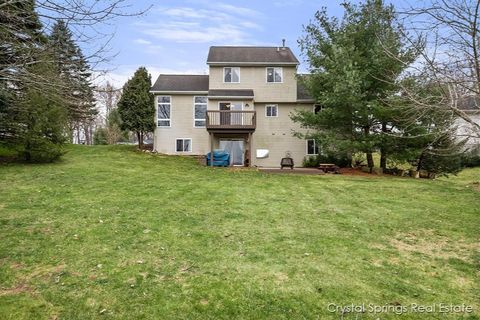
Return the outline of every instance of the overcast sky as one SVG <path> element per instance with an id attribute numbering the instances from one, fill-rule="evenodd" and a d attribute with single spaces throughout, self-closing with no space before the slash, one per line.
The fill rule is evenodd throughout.
<path id="1" fill-rule="evenodd" d="M 131 11 L 140 10 L 153 6 L 144 16 L 117 19 L 109 26 L 104 27 L 110 31 L 115 30 L 115 36 L 110 43 L 111 51 L 118 54 L 110 60 L 108 68 L 112 70 L 107 78 L 119 87 L 128 79 L 139 66 L 146 66 L 152 76 L 154 82 L 160 73 L 207 74 L 208 70 L 206 63 L 208 48 L 213 45 L 238 45 L 279 46 L 282 39 L 286 39 L 287 43 L 301 61 L 303 61 L 297 42 L 302 33 L 302 25 L 307 24 L 322 6 L 326 6 L 331 15 L 341 16 L 343 11 L 340 5 L 341 1 L 283 0 L 271 0 L 267 1 L 253 0 L 234 1 L 226 0 L 182 0 L 170 1 L 135 0 Z M 300 70 L 304 71 L 308 68 L 302 63 Z"/>

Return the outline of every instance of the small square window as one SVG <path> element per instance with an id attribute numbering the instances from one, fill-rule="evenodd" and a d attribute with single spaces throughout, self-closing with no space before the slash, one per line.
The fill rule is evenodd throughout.
<path id="1" fill-rule="evenodd" d="M 225 67 L 224 70 L 224 82 L 227 83 L 240 83 L 240 68 L 238 67 Z"/>
<path id="2" fill-rule="evenodd" d="M 190 152 L 192 151 L 192 147 L 191 145 L 192 140 L 190 139 L 176 139 L 176 152 Z"/>
<path id="3" fill-rule="evenodd" d="M 266 117 L 277 117 L 278 115 L 278 106 L 276 105 L 267 105 L 266 108 Z"/>
<path id="4" fill-rule="evenodd" d="M 267 67 L 267 82 L 270 83 L 279 83 L 283 82 L 283 68 L 279 67 Z"/>

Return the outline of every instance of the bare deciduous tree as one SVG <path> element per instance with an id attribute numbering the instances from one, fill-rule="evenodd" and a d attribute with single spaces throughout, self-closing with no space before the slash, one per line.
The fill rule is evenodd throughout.
<path id="1" fill-rule="evenodd" d="M 77 96 L 78 90 L 74 89 L 65 81 L 52 81 L 42 73 L 32 72 L 34 66 L 42 64 L 57 66 L 63 63 L 59 57 L 52 53 L 53 49 L 49 42 L 48 37 L 60 20 L 72 33 L 74 42 L 79 46 L 83 43 L 87 49 L 82 58 L 86 67 L 85 71 L 98 76 L 107 71 L 103 69 L 106 61 L 111 60 L 112 54 L 108 51 L 109 43 L 114 34 L 108 30 L 108 23 L 117 18 L 140 15 L 150 8 L 138 11 L 133 11 L 132 6 L 134 0 L 5 0 L 0 2 L 0 82 L 3 88 L 20 93 L 27 88 L 32 88 L 46 93 L 46 88 L 54 88 L 53 93 L 62 99 L 66 105 L 79 99 L 77 106 L 91 102 Z M 84 140 L 79 136 L 82 130 L 85 142 L 90 144 L 92 140 L 93 115 L 89 115 L 70 125 L 71 132 L 75 131 L 76 141 Z M 89 75 L 89 81 L 94 80 Z M 3 122 L 2 127 L 8 126 Z"/>
<path id="2" fill-rule="evenodd" d="M 116 106 L 121 95 L 121 89 L 115 87 L 108 81 L 104 84 L 96 87 L 95 92 L 96 100 L 99 107 L 104 109 L 105 113 L 105 122 L 110 113 Z"/>
<path id="3" fill-rule="evenodd" d="M 416 46 L 420 55 L 420 60 L 411 67 L 412 73 L 425 82 L 436 85 L 439 93 L 435 99 L 420 97 L 415 91 L 406 87 L 402 88 L 403 92 L 411 101 L 416 113 L 427 114 L 433 108 L 443 108 L 448 112 L 452 113 L 470 126 L 470 136 L 474 138 L 480 138 L 480 123 L 477 123 L 465 109 L 480 111 L 478 104 L 469 102 L 476 101 L 480 95 L 480 18 L 479 14 L 480 6 L 480 0 L 432 0 L 421 6 L 412 6 L 404 9 L 401 13 L 408 28 L 412 46 Z M 413 39 L 423 38 L 421 46 Z"/>
<path id="4" fill-rule="evenodd" d="M 149 7 L 139 11 L 131 11 L 133 0 L 107 0 L 103 1 L 93 0 L 5 0 L 0 3 L 0 38 L 2 53 L 0 57 L 0 81 L 7 81 L 32 86 L 48 85 L 48 79 L 44 79 L 39 75 L 28 72 L 28 65 L 40 63 L 38 52 L 40 39 L 25 32 L 25 26 L 41 21 L 45 33 L 49 34 L 56 21 L 63 20 L 72 31 L 77 43 L 95 44 L 93 49 L 87 53 L 86 61 L 95 69 L 112 57 L 108 49 L 110 40 L 114 36 L 114 32 L 104 32 L 100 26 L 105 25 L 114 19 L 121 17 L 128 17 L 141 15 L 147 11 Z"/>

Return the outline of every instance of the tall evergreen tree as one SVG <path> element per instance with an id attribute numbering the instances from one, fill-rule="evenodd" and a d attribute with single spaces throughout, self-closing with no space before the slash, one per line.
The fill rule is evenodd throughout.
<path id="1" fill-rule="evenodd" d="M 368 0 L 363 4 L 357 6 L 344 2 L 345 14 L 341 22 L 336 18 L 329 18 L 325 9 L 316 13 L 315 21 L 305 27 L 306 35 L 299 41 L 310 65 L 311 76 L 305 78 L 306 86 L 319 104 L 323 105 L 323 111 L 316 114 L 304 111 L 300 111 L 293 115 L 292 119 L 299 122 L 305 127 L 313 130 L 312 137 L 316 138 L 326 152 L 337 152 L 342 151 L 350 153 L 361 152 L 365 153 L 369 167 L 373 167 L 373 153 L 380 150 L 382 157 L 381 166 L 386 167 L 386 157 L 395 144 L 390 133 L 397 130 L 398 109 L 392 108 L 386 101 L 397 90 L 395 83 L 398 77 L 415 58 L 413 52 L 405 48 L 400 25 L 396 22 L 393 5 L 386 6 L 382 0 Z"/>
<path id="2" fill-rule="evenodd" d="M 140 67 L 135 73 L 133 78 L 129 79 L 123 88 L 123 92 L 118 105 L 118 110 L 120 114 L 122 122 L 121 126 L 122 130 L 129 130 L 136 133 L 140 149 L 143 145 L 143 140 L 146 133 L 153 131 L 155 127 L 154 118 L 155 113 L 154 104 L 154 96 L 149 92 L 151 87 L 151 77 L 145 67 Z"/>
<path id="3" fill-rule="evenodd" d="M 35 80 L 28 73 L 26 67 L 37 61 L 37 53 L 44 50 L 45 37 L 42 30 L 43 27 L 35 10 L 35 0 L 26 0 L 24 1 L 11 1 L 3 4 L 0 13 L 0 42 L 1 46 L 0 55 L 0 81 L 16 82 L 15 83 Z"/>
<path id="4" fill-rule="evenodd" d="M 62 153 L 62 148 L 65 138 L 66 116 L 66 110 L 63 104 L 63 99 L 58 93 L 59 80 L 58 73 L 54 64 L 50 62 L 51 56 L 47 52 L 39 56 L 39 61 L 43 61 L 30 66 L 27 71 L 32 74 L 41 75 L 44 79 L 50 81 L 50 87 L 44 86 L 40 87 L 34 86 L 27 86 L 17 93 L 14 98 L 7 96 L 6 104 L 8 112 L 4 114 L 6 122 L 11 130 L 7 133 L 8 137 L 6 140 L 10 146 L 17 150 L 20 157 L 29 162 L 48 162 L 57 159 Z"/>
<path id="5" fill-rule="evenodd" d="M 14 1 L 3 5 L 0 11 L 0 126 L 0 141 L 14 143 L 16 135 L 16 129 L 15 116 L 19 111 L 20 106 L 16 103 L 22 90 L 28 86 L 26 79 L 33 82 L 36 76 L 29 71 L 26 66 L 30 63 L 34 62 L 38 54 L 43 48 L 45 38 L 42 32 L 42 26 L 34 9 L 34 0 L 28 1 Z"/>
<path id="6" fill-rule="evenodd" d="M 93 92 L 93 86 L 90 79 L 91 75 L 90 69 L 82 52 L 73 39 L 73 35 L 64 21 L 60 20 L 53 26 L 49 39 L 49 44 L 52 49 L 54 60 L 60 73 L 63 85 L 64 100 L 68 108 L 68 115 L 71 133 L 76 130 L 78 134 L 80 130 L 83 130 L 87 141 L 91 141 L 90 132 L 90 127 L 94 118 L 97 113 L 95 108 Z"/>

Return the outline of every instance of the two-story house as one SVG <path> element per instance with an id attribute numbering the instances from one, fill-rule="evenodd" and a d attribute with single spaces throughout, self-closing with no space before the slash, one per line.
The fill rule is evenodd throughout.
<path id="1" fill-rule="evenodd" d="M 279 167 L 281 159 L 288 152 L 294 160 L 296 165 L 300 167 L 305 156 L 317 154 L 317 150 L 314 140 L 302 140 L 293 136 L 293 132 L 303 130 L 289 118 L 290 113 L 296 109 L 305 108 L 314 112 L 314 102 L 297 83 L 297 68 L 300 63 L 288 47 L 251 47 L 215 46 L 210 48 L 207 61 L 209 68 L 209 75 L 160 75 L 151 90 L 155 97 L 157 125 L 154 136 L 154 150 L 164 154 L 203 155 L 215 149 L 222 149 L 228 151 L 231 157 L 231 165 L 269 167 Z"/>

